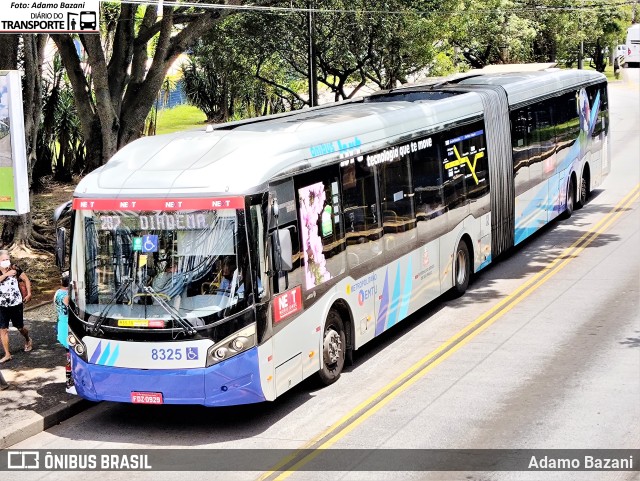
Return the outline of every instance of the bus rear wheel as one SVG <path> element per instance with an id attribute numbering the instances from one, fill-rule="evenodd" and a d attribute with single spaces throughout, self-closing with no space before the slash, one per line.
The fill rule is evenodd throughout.
<path id="1" fill-rule="evenodd" d="M 576 203 L 576 207 L 583 207 L 587 202 L 590 196 L 590 180 L 588 172 L 584 172 L 581 181 L 578 202 Z"/>
<path id="2" fill-rule="evenodd" d="M 455 275 L 454 280 L 454 285 L 452 291 L 454 297 L 461 297 L 465 292 L 469 283 L 471 272 L 471 261 L 468 247 L 465 241 L 461 240 L 458 245 L 454 260 L 454 271 Z"/>
<path id="3" fill-rule="evenodd" d="M 567 193 L 566 204 L 566 208 L 561 217 L 564 219 L 570 218 L 572 214 L 574 209 L 575 189 L 575 184 L 573 179 L 571 179 L 568 186 Z"/>
<path id="4" fill-rule="evenodd" d="M 320 382 L 325 385 L 329 385 L 338 380 L 345 364 L 346 339 L 343 321 L 337 311 L 331 310 L 328 314 L 324 329 L 322 355 L 323 353 L 323 364 L 318 374 Z"/>

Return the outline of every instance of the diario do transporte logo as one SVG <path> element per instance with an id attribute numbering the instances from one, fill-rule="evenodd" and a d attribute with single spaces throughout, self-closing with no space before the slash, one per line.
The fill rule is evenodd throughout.
<path id="1" fill-rule="evenodd" d="M 0 14 L 0 33 L 99 33 L 99 0 L 69 1 L 23 1 L 3 0 L 6 2 Z"/>

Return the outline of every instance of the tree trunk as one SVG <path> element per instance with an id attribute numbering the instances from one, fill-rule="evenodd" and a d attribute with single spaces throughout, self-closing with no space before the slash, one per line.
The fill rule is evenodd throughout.
<path id="1" fill-rule="evenodd" d="M 214 22 L 227 15 L 228 11 L 205 11 L 197 13 L 184 13 L 184 9 L 165 6 L 161 20 L 157 18 L 155 6 L 147 6 L 141 23 L 136 34 L 134 26 L 139 6 L 122 3 L 114 36 L 112 54 L 108 61 L 99 36 L 80 34 L 79 37 L 86 50 L 91 71 L 90 76 L 84 71 L 71 36 L 64 34 L 52 34 L 73 89 L 74 99 L 87 149 L 86 167 L 90 171 L 103 165 L 121 148 L 142 135 L 146 119 L 154 104 L 168 70 L 177 57 L 188 48 L 193 41 L 206 33 Z M 154 42 L 153 62 L 147 66 L 147 51 L 150 42 Z M 229 0 L 226 4 L 239 4 L 241 0 Z M 184 26 L 179 32 L 175 33 L 175 24 Z"/>
<path id="2" fill-rule="evenodd" d="M 7 216 L 3 218 L 2 228 L 0 232 L 0 244 L 5 247 L 28 247 L 33 230 L 30 211 L 29 213 L 17 216 Z M 18 70 L 19 37 L 16 33 L 7 35 L 0 35 L 0 70 Z M 25 88 L 25 101 L 34 94 L 35 84 L 40 83 L 34 79 L 24 78 Z M 33 136 L 32 128 L 26 131 L 27 153 L 35 152 L 35 141 L 38 135 Z M 29 44 L 25 54 L 25 69 L 33 67 L 32 63 L 33 57 L 27 53 L 31 51 L 31 40 L 25 38 L 25 43 Z M 25 129 L 29 126 L 33 127 L 33 114 L 28 107 L 24 109 L 25 121 Z M 28 176 L 31 180 L 31 166 L 28 158 L 27 161 Z"/>
<path id="3" fill-rule="evenodd" d="M 0 37 L 0 70 L 14 70 L 17 68 L 19 37 L 17 34 L 2 34 Z"/>
<path id="4" fill-rule="evenodd" d="M 607 64 L 607 60 L 606 56 L 604 52 L 604 48 L 601 43 L 601 39 L 598 38 L 594 49 L 593 56 L 593 60 L 592 60 L 595 64 L 594 66 L 597 71 L 603 73 L 605 70 Z"/>
<path id="5" fill-rule="evenodd" d="M 24 97 L 23 101 L 27 152 L 27 161 L 29 176 L 29 185 L 31 186 L 35 183 L 40 184 L 40 177 L 34 177 L 34 172 L 41 173 L 42 169 L 36 170 L 38 133 L 41 121 L 42 101 L 42 70 L 44 58 L 44 49 L 49 36 L 45 34 L 35 35 L 26 33 L 23 37 L 24 59 Z"/>

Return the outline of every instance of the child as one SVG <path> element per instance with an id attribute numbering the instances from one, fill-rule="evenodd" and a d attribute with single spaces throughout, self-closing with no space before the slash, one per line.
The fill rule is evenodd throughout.
<path id="1" fill-rule="evenodd" d="M 57 322 L 57 341 L 67 349 L 66 358 L 66 385 L 68 389 L 71 385 L 70 355 L 68 349 L 68 310 L 69 298 L 68 294 L 69 276 L 66 272 L 61 275 L 61 287 L 56 292 L 54 296 L 54 305 L 55 305 L 58 317 Z"/>
<path id="2" fill-rule="evenodd" d="M 54 296 L 54 303 L 57 313 L 57 339 L 64 347 L 68 349 L 68 343 L 67 339 L 68 335 L 68 309 L 69 299 L 68 294 L 69 278 L 68 273 L 64 272 L 61 277 L 61 287 L 56 292 Z"/>

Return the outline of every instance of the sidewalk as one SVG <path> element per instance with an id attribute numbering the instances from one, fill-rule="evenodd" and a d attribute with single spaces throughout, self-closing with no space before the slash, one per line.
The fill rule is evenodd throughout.
<path id="1" fill-rule="evenodd" d="M 11 328 L 9 334 L 12 360 L 0 365 L 0 369 L 11 387 L 0 392 L 0 449 L 4 449 L 53 426 L 94 404 L 65 392 L 65 349 L 56 341 L 55 326 L 56 313 L 54 307 L 50 304 L 29 309 L 25 313 L 25 325 L 29 330 L 33 340 L 33 351 L 24 353 L 24 339 L 17 330 Z"/>

